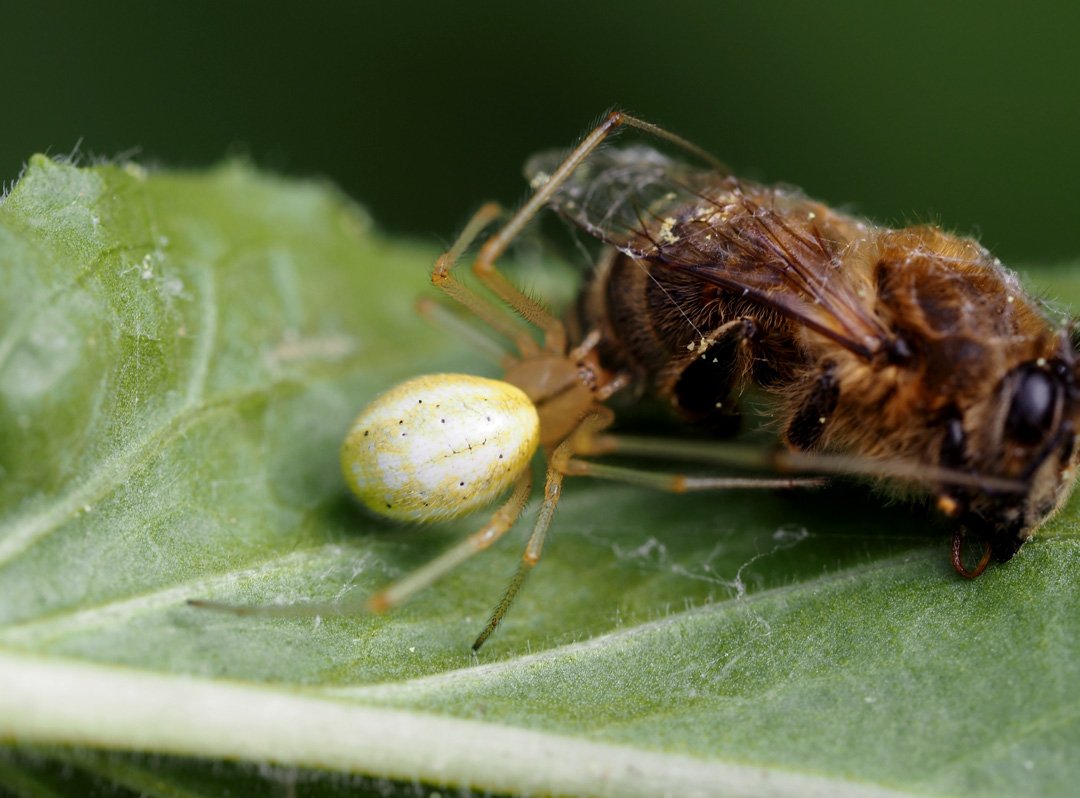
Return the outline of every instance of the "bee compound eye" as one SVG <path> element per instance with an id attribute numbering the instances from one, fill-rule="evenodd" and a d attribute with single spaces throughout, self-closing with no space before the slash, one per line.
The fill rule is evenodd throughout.
<path id="1" fill-rule="evenodd" d="M 1049 373 L 1033 365 L 1028 364 L 1017 369 L 1018 374 L 1013 383 L 1013 393 L 1005 425 L 1006 434 L 1018 443 L 1032 445 L 1039 443 L 1051 429 L 1054 423 L 1061 389 L 1060 383 Z"/>

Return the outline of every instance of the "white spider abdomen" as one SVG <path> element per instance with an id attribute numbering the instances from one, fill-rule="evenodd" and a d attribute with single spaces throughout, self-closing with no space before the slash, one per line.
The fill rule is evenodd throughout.
<path id="1" fill-rule="evenodd" d="M 511 486 L 519 474 L 527 467 L 539 444 L 539 417 L 531 400 L 518 388 L 506 382 L 459 374 L 420 376 L 395 386 L 368 405 L 354 421 L 342 448 L 342 467 L 349 486 L 366 506 L 378 514 L 400 520 L 429 521 L 465 515 L 491 503 Z"/>

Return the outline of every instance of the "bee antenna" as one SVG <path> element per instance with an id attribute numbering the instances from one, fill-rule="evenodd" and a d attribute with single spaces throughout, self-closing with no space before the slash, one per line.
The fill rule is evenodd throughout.
<path id="1" fill-rule="evenodd" d="M 966 579 L 975 579 L 984 572 L 991 558 L 992 546 L 988 541 L 983 541 L 984 551 L 974 569 L 968 570 L 963 561 L 963 550 L 966 536 L 962 529 L 957 529 L 954 533 L 952 545 L 952 563 L 957 573 Z"/>

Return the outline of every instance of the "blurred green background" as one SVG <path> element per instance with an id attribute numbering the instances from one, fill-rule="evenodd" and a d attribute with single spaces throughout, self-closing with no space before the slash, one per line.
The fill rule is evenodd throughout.
<path id="1" fill-rule="evenodd" d="M 800 185 L 813 195 L 891 223 L 932 220 L 979 237 L 1011 264 L 1072 260 L 1080 251 L 1074 218 L 1080 174 L 1080 4 L 1061 2 L 1008 3 L 724 2 L 638 1 L 495 3 L 427 2 L 251 4 L 192 2 L 6 3 L 0 13 L 4 53 L 0 90 L 4 119 L 0 147 L 0 176 L 8 186 L 34 151 L 111 155 L 134 152 L 145 162 L 196 168 L 238 153 L 284 174 L 327 176 L 369 208 L 382 229 L 436 242 L 447 239 L 484 198 L 514 202 L 524 191 L 519 168 L 529 152 L 570 143 L 608 106 L 624 107 L 701 143 L 745 175 Z"/>

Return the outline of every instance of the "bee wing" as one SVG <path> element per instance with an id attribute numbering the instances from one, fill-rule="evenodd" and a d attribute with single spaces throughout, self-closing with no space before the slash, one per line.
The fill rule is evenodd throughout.
<path id="1" fill-rule="evenodd" d="M 633 146 L 619 149 L 601 147 L 590 155 L 564 182 L 549 202 L 555 210 L 591 235 L 637 257 L 649 257 L 651 243 L 645 221 L 650 218 L 659 218 L 665 210 L 700 201 L 696 191 L 727 176 L 714 170 L 696 170 L 646 146 Z M 534 156 L 526 163 L 525 176 L 533 186 L 543 184 L 567 155 L 565 151 L 549 151 Z"/>
<path id="2" fill-rule="evenodd" d="M 698 275 L 701 279 L 795 319 L 868 359 L 885 347 L 894 336 L 880 323 L 862 296 L 870 295 L 870 286 L 858 284 L 863 275 L 839 268 L 841 252 L 853 236 L 853 222 L 792 191 L 767 189 L 742 183 L 728 174 L 714 169 L 690 167 L 643 145 L 622 149 L 602 149 L 591 155 L 556 191 L 549 205 L 581 229 L 630 256 Z M 530 159 L 525 172 L 536 185 L 553 172 L 560 160 L 559 153 L 545 153 Z"/>

